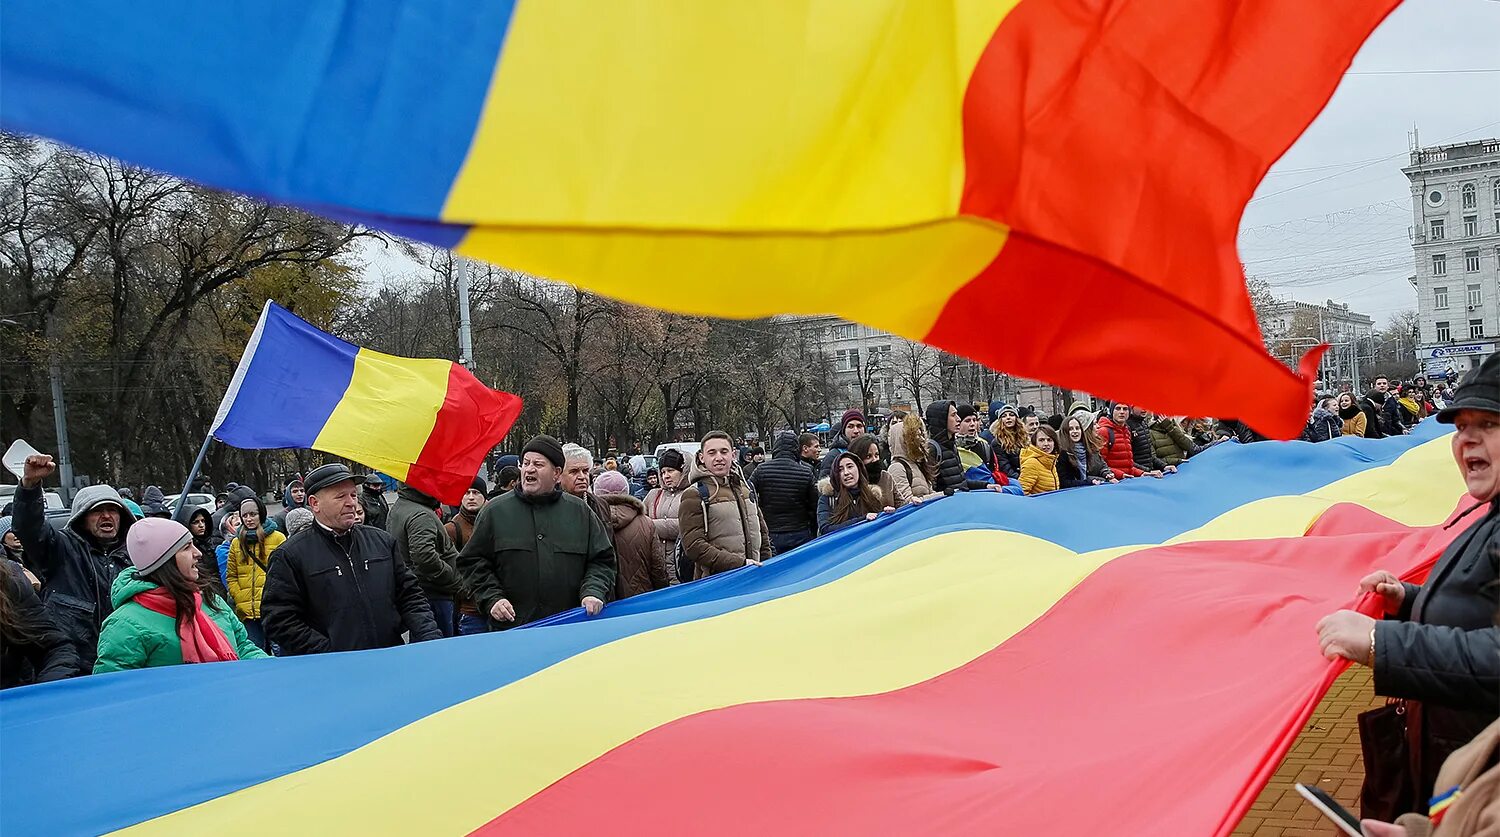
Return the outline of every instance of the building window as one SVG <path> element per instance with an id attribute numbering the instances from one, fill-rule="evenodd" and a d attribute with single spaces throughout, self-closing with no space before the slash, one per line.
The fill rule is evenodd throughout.
<path id="1" fill-rule="evenodd" d="M 830 327 L 831 335 L 833 340 L 854 339 L 857 335 L 857 326 L 854 324 L 840 324 Z"/>
<path id="2" fill-rule="evenodd" d="M 1463 219 L 1463 235 L 1466 237 L 1472 237 L 1476 236 L 1478 227 L 1477 216 L 1465 216 Z"/>
<path id="3" fill-rule="evenodd" d="M 1461 192 L 1461 201 L 1462 209 L 1468 210 L 1477 208 L 1477 193 L 1476 186 L 1472 183 L 1463 185 Z"/>
<path id="4" fill-rule="evenodd" d="M 1444 239 L 1445 224 L 1442 218 L 1429 219 L 1430 229 L 1430 239 L 1436 241 Z"/>
<path id="5" fill-rule="evenodd" d="M 1434 254 L 1432 257 L 1432 275 L 1437 276 L 1441 276 L 1446 275 L 1446 254 Z"/>
<path id="6" fill-rule="evenodd" d="M 1484 337 L 1483 319 L 1473 319 L 1469 321 L 1469 338 L 1474 339 Z"/>
<path id="7" fill-rule="evenodd" d="M 1494 214 L 1495 232 L 1500 235 L 1500 208 L 1497 208 Z M 1497 207 L 1500 207 L 1500 197 L 1496 198 Z"/>
<path id="8" fill-rule="evenodd" d="M 1496 178 L 1493 182 L 1493 203 L 1497 208 L 1497 216 L 1500 216 L 1500 178 Z"/>
<path id="9" fill-rule="evenodd" d="M 1448 308 L 1448 287 L 1436 287 L 1433 289 L 1434 295 L 1434 308 L 1442 310 Z"/>
<path id="10" fill-rule="evenodd" d="M 1446 321 L 1440 321 L 1436 323 L 1436 338 L 1437 342 L 1452 342 L 1450 327 L 1450 323 Z"/>
<path id="11" fill-rule="evenodd" d="M 1480 251 L 1477 250 L 1465 251 L 1465 272 L 1476 273 L 1480 271 Z"/>
<path id="12" fill-rule="evenodd" d="M 1467 305 L 1472 309 L 1479 307 L 1482 303 L 1482 293 L 1480 284 L 1469 284 L 1467 287 Z"/>

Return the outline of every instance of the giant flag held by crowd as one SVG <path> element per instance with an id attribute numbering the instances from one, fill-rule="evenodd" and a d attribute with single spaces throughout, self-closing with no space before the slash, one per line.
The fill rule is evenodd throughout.
<path id="1" fill-rule="evenodd" d="M 521 270 L 570 281 L 631 302 L 720 317 L 833 312 L 1022 375 L 1178 414 L 1238 417 L 1267 434 L 1289 439 L 1302 429 L 1319 349 L 1295 373 L 1264 352 L 1234 243 L 1241 211 L 1265 172 L 1325 104 L 1362 41 L 1399 0 L 799 0 L 675 3 L 658 0 L 363 0 L 352 2 L 141 0 L 7 0 L 0 38 L 0 124 L 187 177 L 384 228 Z M 1015 319 L 1016 303 L 1044 282 L 1048 301 Z"/>
<path id="2" fill-rule="evenodd" d="M 448 360 L 403 358 L 361 348 L 318 329 L 273 302 L 267 301 L 209 431 L 218 440 L 240 448 L 309 448 L 344 457 L 386 473 L 445 502 L 456 505 L 482 468 L 485 456 L 502 440 L 519 414 L 523 401 L 516 395 L 487 388 L 465 368 Z"/>
<path id="3" fill-rule="evenodd" d="M 1430 420 L 1407 438 L 1220 445 L 1192 459 L 1177 476 L 1021 498 L 984 492 L 942 498 L 826 537 L 764 564 L 612 603 L 593 620 L 573 611 L 525 628 L 382 650 L 106 674 L 0 692 L 0 833 L 256 834 L 831 834 L 1224 835 L 1234 828 L 1341 668 L 1320 657 L 1313 625 L 1325 613 L 1355 604 L 1358 579 L 1380 568 L 1416 581 L 1457 531 L 1440 525 L 1468 506 L 1442 428 Z"/>

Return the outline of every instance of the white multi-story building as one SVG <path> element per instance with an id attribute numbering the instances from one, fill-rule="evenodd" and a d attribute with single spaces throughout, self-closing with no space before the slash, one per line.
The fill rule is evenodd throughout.
<path id="1" fill-rule="evenodd" d="M 1321 343 L 1328 343 L 1330 347 L 1323 357 L 1318 377 L 1331 389 L 1343 384 L 1357 385 L 1372 373 L 1374 320 L 1370 317 L 1352 310 L 1350 304 L 1326 300 L 1323 305 L 1286 299 L 1260 306 L 1257 313 L 1266 343 L 1272 354 L 1293 368 L 1307 350 Z"/>
<path id="2" fill-rule="evenodd" d="M 1415 285 L 1418 296 L 1419 331 L 1417 357 L 1431 375 L 1451 369 L 1460 373 L 1476 366 L 1496 350 L 1500 329 L 1500 138 L 1413 150 L 1409 166 L 1401 170 L 1410 179 L 1414 214 Z"/>

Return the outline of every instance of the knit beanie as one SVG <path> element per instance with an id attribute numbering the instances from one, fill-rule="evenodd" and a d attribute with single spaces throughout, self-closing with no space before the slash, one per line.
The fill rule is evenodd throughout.
<path id="1" fill-rule="evenodd" d="M 673 448 L 669 448 L 663 452 L 657 461 L 658 469 L 671 469 L 680 471 L 684 470 L 686 462 L 685 456 L 680 450 Z"/>
<path id="2" fill-rule="evenodd" d="M 971 403 L 959 403 L 956 406 L 957 417 L 961 420 L 977 415 L 977 410 Z"/>
<path id="3" fill-rule="evenodd" d="M 840 431 L 843 432 L 850 421 L 858 420 L 861 424 L 866 424 L 866 418 L 862 411 L 858 409 L 849 409 L 844 412 L 840 422 Z"/>
<path id="4" fill-rule="evenodd" d="M 486 482 L 482 477 L 476 476 L 471 485 L 471 490 L 477 491 L 484 495 L 488 490 L 488 486 Z"/>
<path id="5" fill-rule="evenodd" d="M 562 468 L 566 465 L 561 443 L 555 438 L 549 435 L 541 434 L 528 441 L 522 450 L 522 456 L 533 452 L 541 455 L 557 468 Z"/>
<path id="6" fill-rule="evenodd" d="M 608 470 L 601 474 L 595 480 L 593 486 L 594 493 L 598 495 L 625 494 L 629 493 L 628 479 L 620 471 Z"/>
<path id="7" fill-rule="evenodd" d="M 315 519 L 313 512 L 309 509 L 304 507 L 300 507 L 288 511 L 286 516 L 287 536 L 293 535 L 310 525 Z"/>
<path id="8" fill-rule="evenodd" d="M 146 518 L 134 523 L 128 530 L 126 536 L 127 552 L 139 575 L 148 575 L 161 567 L 181 549 L 192 541 L 192 533 L 182 524 L 167 518 Z"/>
<path id="9" fill-rule="evenodd" d="M 0 538 L 3 538 L 12 528 L 12 516 L 5 516 L 0 518 Z"/>
<path id="10" fill-rule="evenodd" d="M 1007 403 L 1002 405 L 998 411 L 995 414 L 997 418 L 1007 412 L 1018 415 L 1019 415 L 1017 408 Z"/>

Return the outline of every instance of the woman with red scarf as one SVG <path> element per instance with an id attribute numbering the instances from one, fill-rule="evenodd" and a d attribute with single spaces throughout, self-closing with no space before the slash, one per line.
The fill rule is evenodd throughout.
<path id="1" fill-rule="evenodd" d="M 199 554 L 189 529 L 170 519 L 150 518 L 138 521 L 126 535 L 126 547 L 133 566 L 119 573 L 110 594 L 114 609 L 102 629 L 94 673 L 190 663 L 217 662 L 268 656 L 250 641 L 245 628 L 207 578 L 200 575 Z"/>

